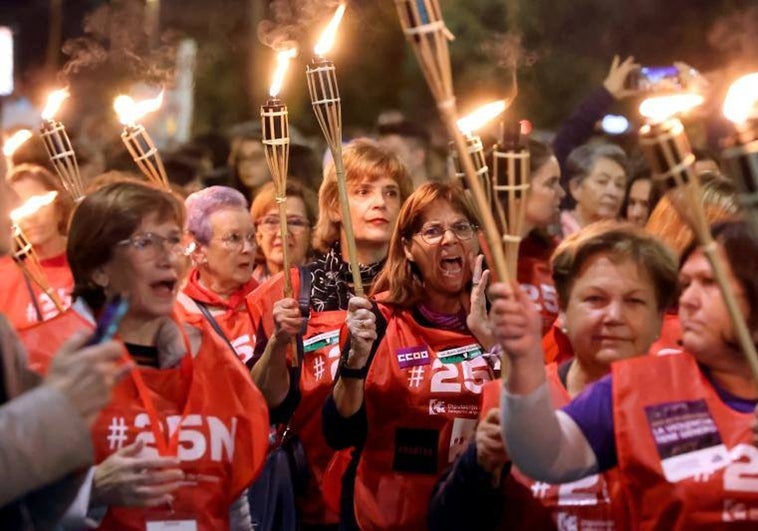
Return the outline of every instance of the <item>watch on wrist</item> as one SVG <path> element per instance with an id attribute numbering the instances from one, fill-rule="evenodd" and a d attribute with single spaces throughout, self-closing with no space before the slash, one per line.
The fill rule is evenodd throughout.
<path id="1" fill-rule="evenodd" d="M 363 367 L 359 369 L 351 368 L 347 366 L 347 356 L 341 358 L 338 367 L 339 374 L 341 377 L 357 379 L 365 379 L 367 375 L 368 369 L 368 363 Z"/>

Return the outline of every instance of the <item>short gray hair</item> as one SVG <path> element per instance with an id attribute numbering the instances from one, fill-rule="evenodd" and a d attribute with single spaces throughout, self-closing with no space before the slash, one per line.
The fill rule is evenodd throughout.
<path id="1" fill-rule="evenodd" d="M 620 165 L 627 172 L 628 161 L 628 157 L 622 148 L 614 144 L 602 143 L 598 144 L 585 144 L 572 150 L 567 159 L 566 164 L 566 174 L 567 182 L 577 179 L 577 184 L 581 183 L 589 174 L 599 159 L 604 158 L 611 160 Z"/>
<path id="2" fill-rule="evenodd" d="M 189 195 L 184 202 L 187 212 L 185 229 L 201 244 L 207 245 L 212 237 L 212 229 L 210 223 L 210 217 L 214 212 L 226 208 L 237 208 L 247 211 L 248 204 L 244 196 L 238 191 L 232 188 L 224 186 L 212 186 Z"/>

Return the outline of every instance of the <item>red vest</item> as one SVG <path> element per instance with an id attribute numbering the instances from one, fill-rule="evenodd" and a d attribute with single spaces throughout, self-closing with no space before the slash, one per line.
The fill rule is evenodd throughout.
<path id="1" fill-rule="evenodd" d="M 479 413 L 479 396 L 485 383 L 493 378 L 478 343 L 469 333 L 453 332 L 423 327 L 414 320 L 409 311 L 392 311 L 380 304 L 380 308 L 388 319 L 387 330 L 374 356 L 365 384 L 364 400 L 369 426 L 366 441 L 359 460 L 355 483 L 354 509 L 358 523 L 363 530 L 385 529 L 402 530 L 425 529 L 429 499 L 435 482 L 441 473 L 466 446 L 474 433 Z"/>
<path id="2" fill-rule="evenodd" d="M 31 281 L 27 283 L 21 270 L 10 257 L 1 257 L 0 262 L 0 310 L 17 330 L 32 326 L 40 322 L 38 308 L 43 322 L 58 314 L 58 310 L 48 295 L 44 293 L 35 285 Z M 52 289 L 57 293 L 59 300 L 66 309 L 71 305 L 71 293 L 73 289 L 73 278 L 65 254 L 58 257 L 40 261 L 45 276 Z M 33 300 L 29 291 L 30 285 L 34 296 Z"/>
<path id="3" fill-rule="evenodd" d="M 559 485 L 535 481 L 521 473 L 515 466 L 503 484 L 505 507 L 499 529 L 516 529 L 603 530 L 617 529 L 624 520 L 621 498 L 621 489 L 615 469 L 600 475 L 593 475 L 578 481 Z M 571 399 L 558 374 L 558 365 L 553 363 L 546 366 L 547 380 L 553 406 L 559 408 L 569 403 Z M 498 381 L 486 384 L 482 397 L 482 417 L 489 409 L 499 408 L 502 383 Z"/>
<path id="4" fill-rule="evenodd" d="M 555 243 L 544 240 L 541 236 L 531 234 L 524 238 L 519 246 L 519 251 L 517 275 L 518 282 L 536 306 L 542 318 L 543 328 L 543 335 L 549 331 L 559 313 L 557 294 L 552 276 L 550 259 L 555 247 Z"/>
<path id="5" fill-rule="evenodd" d="M 735 412 L 721 400 L 690 354 L 681 353 L 663 356 L 636 358 L 612 364 L 615 432 L 619 469 L 630 507 L 632 529 L 758 529 L 758 454 L 750 427 L 755 414 Z"/>
<path id="6" fill-rule="evenodd" d="M 323 482 L 324 472 L 335 453 L 327 444 L 322 432 L 322 407 L 331 390 L 340 356 L 339 334 L 346 317 L 346 311 L 315 312 L 312 308 L 304 338 L 304 358 L 301 364 L 301 373 L 299 385 L 301 399 L 295 411 L 290 425 L 300 439 L 306 454 L 310 475 L 307 491 L 298 501 L 302 521 L 309 523 L 338 523 L 339 515 L 328 508 L 324 501 Z M 248 309 L 252 319 L 254 330 L 263 330 L 269 339 L 273 333 L 272 307 L 274 302 L 282 298 L 283 274 L 277 274 L 254 291 L 247 299 Z M 290 275 L 296 299 L 300 288 L 299 271 L 293 268 Z"/>
<path id="7" fill-rule="evenodd" d="M 155 405 L 163 432 L 173 433 L 181 421 L 177 442 L 181 466 L 187 477 L 187 485 L 175 490 L 174 512 L 197 519 L 199 530 L 227 529 L 229 507 L 258 474 L 264 462 L 268 446 L 268 411 L 263 397 L 251 381 L 245 366 L 233 357 L 228 348 L 207 326 L 202 332 L 202 343 L 197 357 L 185 356 L 178 367 L 169 369 L 138 368 Z M 146 443 L 142 455 L 158 455 L 149 415 L 140 397 L 133 377 L 126 377 L 114 388 L 112 400 L 99 415 L 91 431 L 97 464 L 119 449 L 140 439 Z M 54 319 L 25 331 L 22 341 L 39 346 L 33 352 L 37 365 L 45 371 L 50 355 L 40 356 L 42 346 L 47 345 L 45 352 L 55 352 L 70 331 L 92 326 L 72 309 Z M 145 530 L 145 518 L 167 512 L 168 507 L 149 509 L 110 507 L 101 529 Z"/>
<path id="8" fill-rule="evenodd" d="M 50 363 L 53 357 L 64 342 L 75 333 L 82 330 L 94 330 L 94 324 L 71 308 L 55 316 L 49 320 L 24 329 L 17 332 L 27 351 L 29 365 L 30 369 L 42 375 L 46 374 Z"/>

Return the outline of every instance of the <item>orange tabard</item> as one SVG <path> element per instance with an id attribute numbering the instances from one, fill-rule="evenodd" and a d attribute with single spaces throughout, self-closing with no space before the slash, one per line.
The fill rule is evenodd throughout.
<path id="1" fill-rule="evenodd" d="M 173 493 L 175 500 L 172 507 L 176 514 L 196 519 L 200 530 L 228 529 L 228 513 L 230 505 L 255 478 L 262 468 L 268 447 L 268 411 L 263 397 L 251 381 L 245 366 L 233 357 L 228 347 L 207 325 L 202 331 L 202 342 L 198 356 L 185 355 L 178 367 L 169 369 L 138 368 L 161 422 L 162 433 L 172 434 L 180 424 L 177 453 L 182 462 L 181 467 L 186 474 L 187 484 Z M 111 401 L 96 419 L 92 432 L 97 464 L 119 449 L 141 439 L 146 444 L 142 456 L 157 456 L 155 437 L 147 410 L 138 393 L 134 377 L 125 377 L 114 389 Z M 45 371 L 50 358 L 45 352 L 55 352 L 70 331 L 94 326 L 70 308 L 57 318 L 25 331 L 22 340 L 40 347 L 33 351 L 38 366 Z M 102 529 L 144 530 L 147 517 L 164 518 L 169 507 L 151 509 L 110 507 L 101 526 Z"/>
<path id="2" fill-rule="evenodd" d="M 686 353 L 638 358 L 612 364 L 615 435 L 620 475 L 629 501 L 632 529 L 756 529 L 758 525 L 758 450 L 752 443 L 753 439 L 750 424 L 755 415 L 734 411 L 722 401 L 691 355 Z"/>
<path id="3" fill-rule="evenodd" d="M 368 419 L 368 432 L 356 472 L 354 506 L 357 520 L 362 530 L 388 529 L 399 530 L 425 530 L 428 503 L 435 482 L 441 473 L 467 445 L 474 432 L 479 414 L 479 395 L 484 384 L 493 378 L 480 346 L 470 334 L 422 327 L 414 320 L 409 311 L 388 312 L 380 303 L 379 307 L 388 318 L 387 330 L 374 356 L 365 384 L 364 400 Z"/>
<path id="4" fill-rule="evenodd" d="M 17 330 L 32 326 L 40 322 L 38 308 L 43 321 L 50 319 L 59 313 L 56 307 L 48 295 L 44 293 L 33 283 L 27 283 L 21 270 L 10 257 L 1 257 L 0 262 L 0 309 Z M 53 290 L 57 293 L 59 300 L 66 309 L 71 305 L 71 294 L 73 287 L 73 278 L 64 253 L 64 255 L 46 260 L 40 262 L 46 278 Z M 32 290 L 37 302 L 36 307 L 30 294 L 28 285 Z"/>
<path id="5" fill-rule="evenodd" d="M 301 373 L 299 385 L 301 398 L 292 418 L 291 429 L 298 435 L 306 454 L 310 475 L 306 493 L 297 500 L 303 522 L 310 523 L 338 523 L 339 515 L 328 509 L 324 501 L 322 477 L 335 452 L 328 446 L 322 432 L 322 407 L 331 390 L 340 357 L 339 335 L 341 327 L 345 321 L 346 311 L 315 312 L 312 308 L 304 337 L 304 358 L 301 363 Z M 256 334 L 264 333 L 267 339 L 273 332 L 272 308 L 274 302 L 282 298 L 283 276 L 278 274 L 262 284 L 246 299 Z M 293 291 L 296 298 L 300 288 L 299 271 L 293 268 L 291 272 Z"/>
<path id="6" fill-rule="evenodd" d="M 18 335 L 27 350 L 29 368 L 40 374 L 46 374 L 50 362 L 62 344 L 75 333 L 82 330 L 94 330 L 94 324 L 76 312 L 72 307 L 64 312 L 55 316 L 49 320 L 26 328 L 19 331 Z"/>
<path id="7" fill-rule="evenodd" d="M 523 239 L 519 247 L 519 253 L 517 273 L 517 279 L 521 287 L 535 304 L 542 318 L 543 327 L 542 332 L 543 336 L 549 331 L 559 312 L 557 294 L 551 272 L 550 258 L 555 246 L 550 243 L 542 241 L 540 236 L 529 236 Z"/>
<path id="8" fill-rule="evenodd" d="M 512 467 L 510 476 L 503 483 L 505 504 L 500 529 L 520 529 L 527 530 L 554 527 L 560 530 L 578 530 L 606 531 L 619 528 L 625 519 L 621 498 L 621 489 L 616 470 L 590 476 L 579 481 L 558 485 L 535 481 L 521 473 L 516 467 Z M 553 363 L 546 367 L 548 385 L 554 408 L 559 408 L 570 402 L 570 396 L 560 380 L 557 364 Z M 485 384 L 482 399 L 482 418 L 491 408 L 499 408 L 502 382 L 498 381 Z"/>

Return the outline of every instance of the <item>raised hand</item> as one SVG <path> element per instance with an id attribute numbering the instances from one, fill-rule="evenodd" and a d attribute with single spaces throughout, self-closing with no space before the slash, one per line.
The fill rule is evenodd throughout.
<path id="1" fill-rule="evenodd" d="M 347 310 L 346 323 L 350 336 L 350 351 L 347 363 L 351 368 L 360 368 L 364 366 L 367 361 L 374 342 L 377 338 L 376 323 L 376 317 L 373 312 L 371 303 L 368 299 L 360 297 L 352 297 L 349 301 Z"/>

